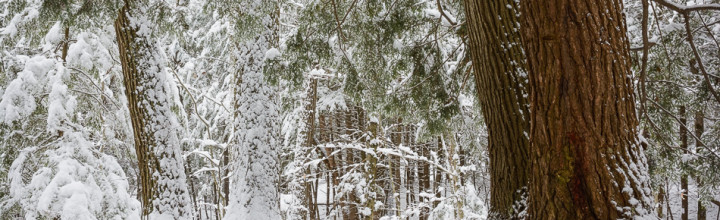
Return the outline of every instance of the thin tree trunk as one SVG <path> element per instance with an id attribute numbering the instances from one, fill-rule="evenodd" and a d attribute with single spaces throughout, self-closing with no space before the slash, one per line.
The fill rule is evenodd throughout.
<path id="1" fill-rule="evenodd" d="M 430 185 L 430 167 L 428 162 L 418 162 L 422 169 L 419 173 L 420 189 L 419 193 L 427 193 L 431 190 Z M 421 209 L 420 216 L 420 220 L 427 220 L 429 216 L 430 212 L 429 206 L 431 205 L 428 198 L 423 197 L 418 195 L 419 201 L 424 205 Z M 421 144 L 421 156 L 429 159 L 430 161 L 429 144 Z"/>
<path id="2" fill-rule="evenodd" d="M 629 42 L 626 36 L 626 27 L 621 0 L 546 0 L 542 1 L 520 1 L 523 48 L 528 56 L 529 86 L 531 107 L 529 192 L 528 207 L 529 219 L 624 219 L 650 215 L 652 211 L 646 161 L 637 139 L 637 125 L 630 67 Z"/>
<path id="3" fill-rule="evenodd" d="M 674 215 L 673 217 L 672 209 L 670 205 L 670 201 L 669 197 L 667 193 L 669 190 L 669 184 L 667 180 L 666 180 L 665 184 L 664 184 L 666 188 L 665 189 L 665 196 L 666 206 L 668 213 L 667 217 L 668 216 L 669 216 L 671 220 L 674 220 Z"/>
<path id="4" fill-rule="evenodd" d="M 223 206 L 226 208 L 229 202 L 230 184 L 230 180 L 229 176 L 230 172 L 230 165 L 229 167 L 230 159 L 229 152 L 230 150 L 226 147 L 223 151 L 222 155 L 223 161 L 223 171 L 221 174 L 222 187 L 223 197 Z M 224 211 L 220 211 L 223 213 L 224 215 Z"/>
<path id="5" fill-rule="evenodd" d="M 477 91 L 488 130 L 488 145 L 489 150 L 491 187 L 490 200 L 490 219 L 506 219 L 516 217 L 512 205 L 521 198 L 522 190 L 527 184 L 528 149 L 529 145 L 528 138 L 529 123 L 527 99 L 524 95 L 526 86 L 526 64 L 520 41 L 517 6 L 515 0 L 482 1 L 476 0 L 464 0 L 466 12 L 470 51 L 472 58 Z"/>
<path id="6" fill-rule="evenodd" d="M 317 91 L 317 79 L 310 79 L 309 83 L 309 87 L 307 91 L 306 98 L 307 100 L 305 108 L 305 119 L 304 140 L 302 140 L 301 146 L 308 148 L 312 147 L 315 143 L 315 117 L 316 113 Z M 312 187 L 310 182 L 306 179 L 311 175 L 309 166 L 304 170 L 305 176 L 303 182 L 303 193 L 302 197 L 303 204 L 307 209 L 307 211 L 301 211 L 300 215 L 301 215 L 303 219 L 312 218 L 312 214 L 314 212 L 311 199 L 312 197 Z"/>
<path id="7" fill-rule="evenodd" d="M 664 186 L 661 185 L 657 188 L 659 188 L 658 197 L 658 211 L 657 211 L 659 219 L 664 217 L 663 209 L 663 205 L 665 196 Z"/>
<path id="8" fill-rule="evenodd" d="M 391 173 L 390 177 L 391 189 L 391 193 L 392 193 L 389 197 L 392 201 L 393 206 L 395 210 L 394 213 L 395 216 L 400 216 L 401 210 L 401 195 L 400 195 L 402 187 L 402 178 L 401 174 L 403 157 L 389 157 L 389 162 Z M 391 137 L 391 139 L 395 149 L 399 151 L 399 147 L 403 144 L 402 139 L 403 133 L 403 129 L 402 118 L 398 118 L 393 130 Z"/>
<path id="9" fill-rule="evenodd" d="M 433 167 L 434 174 L 433 185 L 432 189 L 435 194 L 435 198 L 440 198 L 442 196 L 440 188 L 442 184 L 443 178 L 444 173 L 437 168 L 438 167 Z M 445 147 L 442 141 L 442 137 L 438 136 L 437 138 L 437 143 L 434 145 L 436 149 L 435 150 L 437 153 L 436 164 L 442 164 L 441 161 L 443 161 L 445 157 Z M 432 204 L 431 210 L 433 210 L 439 205 L 440 201 L 436 200 Z"/>
<path id="10" fill-rule="evenodd" d="M 65 59 L 67 58 L 70 41 L 69 31 L 69 27 L 65 27 L 64 32 L 64 39 L 62 43 L 62 47 L 61 58 L 64 62 L 68 61 Z"/>
<path id="11" fill-rule="evenodd" d="M 314 213 L 314 219 L 320 219 L 319 208 L 319 189 L 319 179 L 322 177 L 320 176 L 316 176 L 315 179 L 313 195 L 313 204 L 315 212 Z M 319 171 L 316 173 L 320 173 Z"/>
<path id="12" fill-rule="evenodd" d="M 702 140 L 702 136 L 704 132 L 704 113 L 701 111 L 697 111 L 695 115 L 695 136 L 699 139 L 695 141 L 696 145 L 696 151 L 700 151 L 703 146 Z M 698 207 L 697 220 L 707 220 L 707 211 L 706 207 L 702 203 L 700 197 L 700 192 L 698 192 L 698 204 L 697 202 Z M 700 176 L 700 178 L 695 178 L 699 189 L 702 185 L 703 181 Z"/>
<path id="13" fill-rule="evenodd" d="M 332 175 L 332 171 L 328 171 L 326 175 L 326 182 L 325 201 L 325 216 L 327 219 L 328 214 L 330 211 L 330 200 L 331 188 L 332 182 L 331 184 Z"/>
<path id="14" fill-rule="evenodd" d="M 379 186 L 381 186 L 377 178 L 378 170 L 379 170 L 377 164 L 379 160 L 375 155 L 378 155 L 376 154 L 367 154 L 365 158 L 366 167 L 365 174 L 365 178 L 367 182 L 368 189 L 366 190 L 369 192 L 367 201 L 365 205 L 365 208 L 370 211 L 370 215 L 364 219 L 375 220 L 377 215 L 377 210 L 375 206 L 377 202 L 380 191 Z M 373 143 L 374 139 L 378 137 L 380 128 L 378 122 L 372 120 L 368 125 L 367 130 L 370 135 L 367 142 L 365 143 L 367 147 L 374 152 L 377 152 L 377 148 L 379 147 L 379 144 Z"/>
<path id="15" fill-rule="evenodd" d="M 307 168 L 305 170 L 305 174 L 306 178 L 302 181 L 304 181 L 303 187 L 304 185 L 304 195 L 305 199 L 303 203 L 308 210 L 304 211 L 300 214 L 302 215 L 304 220 L 311 216 L 312 210 L 312 201 L 311 203 L 312 194 L 311 190 L 312 188 L 309 180 L 305 179 L 310 175 L 310 170 L 311 169 Z"/>
<path id="16" fill-rule="evenodd" d="M 355 201 L 354 193 L 350 191 L 350 195 L 343 196 L 344 200 L 341 201 L 341 205 L 342 217 L 343 220 L 353 220 L 357 218 L 357 208 L 352 204 L 348 204 Z M 354 136 L 354 132 L 356 132 L 354 124 L 356 113 L 353 107 L 349 107 L 347 113 L 345 120 L 346 134 L 348 138 L 352 138 Z M 350 171 L 350 166 L 354 164 L 354 155 L 352 150 L 347 150 L 345 163 L 348 167 L 342 170 L 345 173 Z"/>
<path id="17" fill-rule="evenodd" d="M 698 204 L 698 208 L 697 219 L 700 220 L 706 220 L 707 218 L 707 212 L 706 208 L 702 203 L 700 199 L 698 199 L 697 206 Z"/>
<path id="18" fill-rule="evenodd" d="M 682 154 L 689 154 L 688 149 L 688 135 L 686 113 L 686 107 L 681 105 L 679 109 L 680 121 L 681 124 L 679 129 L 680 133 L 681 149 L 683 150 Z M 681 179 L 681 191 L 682 209 L 681 220 L 688 220 L 689 214 L 689 203 L 688 178 L 688 174 L 682 174 Z M 685 162 L 681 162 L 683 169 L 686 165 Z"/>

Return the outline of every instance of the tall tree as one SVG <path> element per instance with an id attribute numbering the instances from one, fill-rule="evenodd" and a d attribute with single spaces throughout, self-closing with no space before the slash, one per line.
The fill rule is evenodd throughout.
<path id="1" fill-rule="evenodd" d="M 507 219 L 516 214 L 512 204 L 520 200 L 527 182 L 528 154 L 529 143 L 527 130 L 529 130 L 528 109 L 525 87 L 527 81 L 526 64 L 520 40 L 517 5 L 514 0 L 487 1 L 465 0 L 465 5 L 470 51 L 472 57 L 477 95 L 480 101 L 488 132 L 488 143 L 490 163 L 491 192 L 490 197 L 490 218 Z"/>
<path id="2" fill-rule="evenodd" d="M 121 10 L 115 23 L 115 27 L 126 93 L 134 135 L 140 180 L 138 193 L 141 198 L 143 218 L 156 219 L 160 218 L 175 219 L 190 219 L 192 215 L 180 143 L 177 132 L 179 124 L 171 108 L 169 93 L 168 76 L 165 70 L 165 59 L 155 42 L 153 34 L 157 29 L 147 16 L 151 3 L 146 0 L 125 0 L 125 5 Z"/>
<path id="3" fill-rule="evenodd" d="M 522 42 L 528 58 L 531 123 L 530 134 L 530 163 L 528 213 L 531 219 L 616 219 L 650 215 L 651 202 L 646 160 L 638 142 L 636 127 L 638 123 L 636 116 L 630 67 L 629 42 L 626 36 L 626 27 L 621 0 L 547 0 L 543 1 L 524 1 L 520 2 Z"/>
<path id="4" fill-rule="evenodd" d="M 695 133 L 696 140 L 695 141 L 696 151 L 701 151 L 700 147 L 704 147 L 702 140 L 701 142 L 704 131 L 704 114 L 702 110 L 697 110 L 694 117 L 695 121 L 694 125 Z M 700 193 L 698 190 L 698 201 L 697 206 L 698 204 L 697 219 L 700 220 L 707 220 L 707 209 L 702 202 Z M 695 179 L 699 189 L 704 182 L 702 177 L 700 177 Z"/>
<path id="5" fill-rule="evenodd" d="M 273 47 L 277 45 L 276 31 L 277 1 L 254 1 L 241 1 L 240 5 L 243 10 L 240 23 L 246 25 L 239 28 L 247 28 L 241 34 L 249 37 L 240 45 L 239 52 L 240 71 L 236 77 L 235 104 L 236 109 L 235 130 L 235 137 L 237 145 L 232 146 L 234 164 L 233 168 L 233 186 L 230 191 L 228 213 L 224 219 L 280 219 L 278 186 L 279 174 L 277 150 L 282 142 L 279 140 L 280 124 L 278 101 L 278 91 L 264 75 L 265 61 L 279 52 Z"/>
<path id="6" fill-rule="evenodd" d="M 679 111 L 678 113 L 680 118 L 679 122 L 680 122 L 679 128 L 680 134 L 680 147 L 683 151 L 682 154 L 689 154 L 688 147 L 688 137 L 686 105 L 685 107 L 684 105 L 679 107 Z M 681 201 L 682 209 L 681 220 L 688 220 L 689 214 L 689 198 L 688 181 L 688 177 L 687 173 L 681 174 Z M 684 161 L 680 164 L 684 167 L 688 166 Z"/>

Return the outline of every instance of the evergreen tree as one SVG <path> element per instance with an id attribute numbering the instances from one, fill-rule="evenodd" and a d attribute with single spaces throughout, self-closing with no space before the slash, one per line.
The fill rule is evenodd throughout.
<path id="1" fill-rule="evenodd" d="M 280 219 L 279 206 L 278 183 L 279 179 L 278 156 L 277 151 L 281 142 L 279 135 L 279 123 L 278 92 L 274 85 L 270 84 L 264 73 L 265 62 L 278 56 L 276 35 L 277 1 L 243 1 L 239 4 L 242 9 L 243 16 L 239 19 L 245 19 L 243 28 L 247 28 L 242 34 L 249 37 L 242 42 L 238 51 L 240 70 L 236 75 L 235 108 L 235 137 L 237 145 L 232 146 L 232 157 L 234 161 L 232 186 L 230 190 L 228 212 L 224 219 Z"/>

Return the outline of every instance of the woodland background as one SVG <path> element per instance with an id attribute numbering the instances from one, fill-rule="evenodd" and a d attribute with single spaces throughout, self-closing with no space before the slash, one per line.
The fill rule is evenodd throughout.
<path id="1" fill-rule="evenodd" d="M 526 215 L 526 189 L 514 188 L 524 174 L 507 173 L 507 168 L 492 166 L 491 155 L 509 159 L 504 165 L 522 167 L 523 153 L 495 147 L 517 141 L 527 144 L 529 123 L 518 125 L 514 133 L 490 133 L 487 129 L 515 122 L 494 121 L 491 111 L 528 116 L 528 74 L 512 58 L 499 55 L 483 60 L 483 65 L 512 71 L 512 79 L 490 79 L 473 69 L 472 49 L 488 52 L 470 42 L 471 22 L 490 22 L 510 29 L 506 32 L 487 32 L 487 36 L 517 36 L 518 2 L 501 0 L 481 8 L 473 0 L 290 0 L 262 1 L 142 0 L 127 4 L 120 0 L 0 0 L 0 219 L 138 219 L 153 210 L 143 210 L 142 203 L 154 204 L 154 211 L 175 209 L 174 218 L 216 219 L 245 218 L 269 214 L 270 219 L 476 219 Z M 647 181 L 652 189 L 652 212 L 663 219 L 720 219 L 720 99 L 716 90 L 720 87 L 720 6 L 716 0 L 624 0 L 624 15 L 630 52 L 634 103 L 637 113 L 639 142 L 646 157 Z M 155 189 L 173 189 L 153 203 L 142 196 L 142 175 L 155 175 Z M 250 207 L 246 214 L 226 207 L 254 199 L 264 201 L 277 207 Z M 142 140 L 158 146 L 142 151 L 159 158 L 138 156 L 137 130 L 149 132 Z M 498 101 L 500 91 L 519 90 L 512 102 Z M 145 126 L 134 125 L 130 115 L 137 113 L 144 116 Z M 504 184 L 491 185 L 492 172 L 505 177 Z M 521 50 L 518 44 L 501 45 L 504 51 Z M 484 84 L 488 79 L 510 84 L 498 87 Z M 138 163 L 161 168 L 154 172 L 141 169 Z M 478 9 L 487 9 L 472 19 L 466 13 Z M 123 34 L 122 24 L 132 26 L 136 32 Z M 138 65 L 138 72 L 123 72 L 127 65 Z M 504 190 L 505 196 L 491 197 L 492 190 Z M 125 23 L 115 21 L 119 13 L 128 15 Z M 131 89 L 126 82 L 137 81 Z"/>

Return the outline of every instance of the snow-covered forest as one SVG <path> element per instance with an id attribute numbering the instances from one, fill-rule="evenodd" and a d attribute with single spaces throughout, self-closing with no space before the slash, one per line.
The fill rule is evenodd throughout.
<path id="1" fill-rule="evenodd" d="M 0 0 L 0 219 L 95 219 L 332 220 L 545 219 L 720 219 L 720 11 L 719 0 Z"/>

